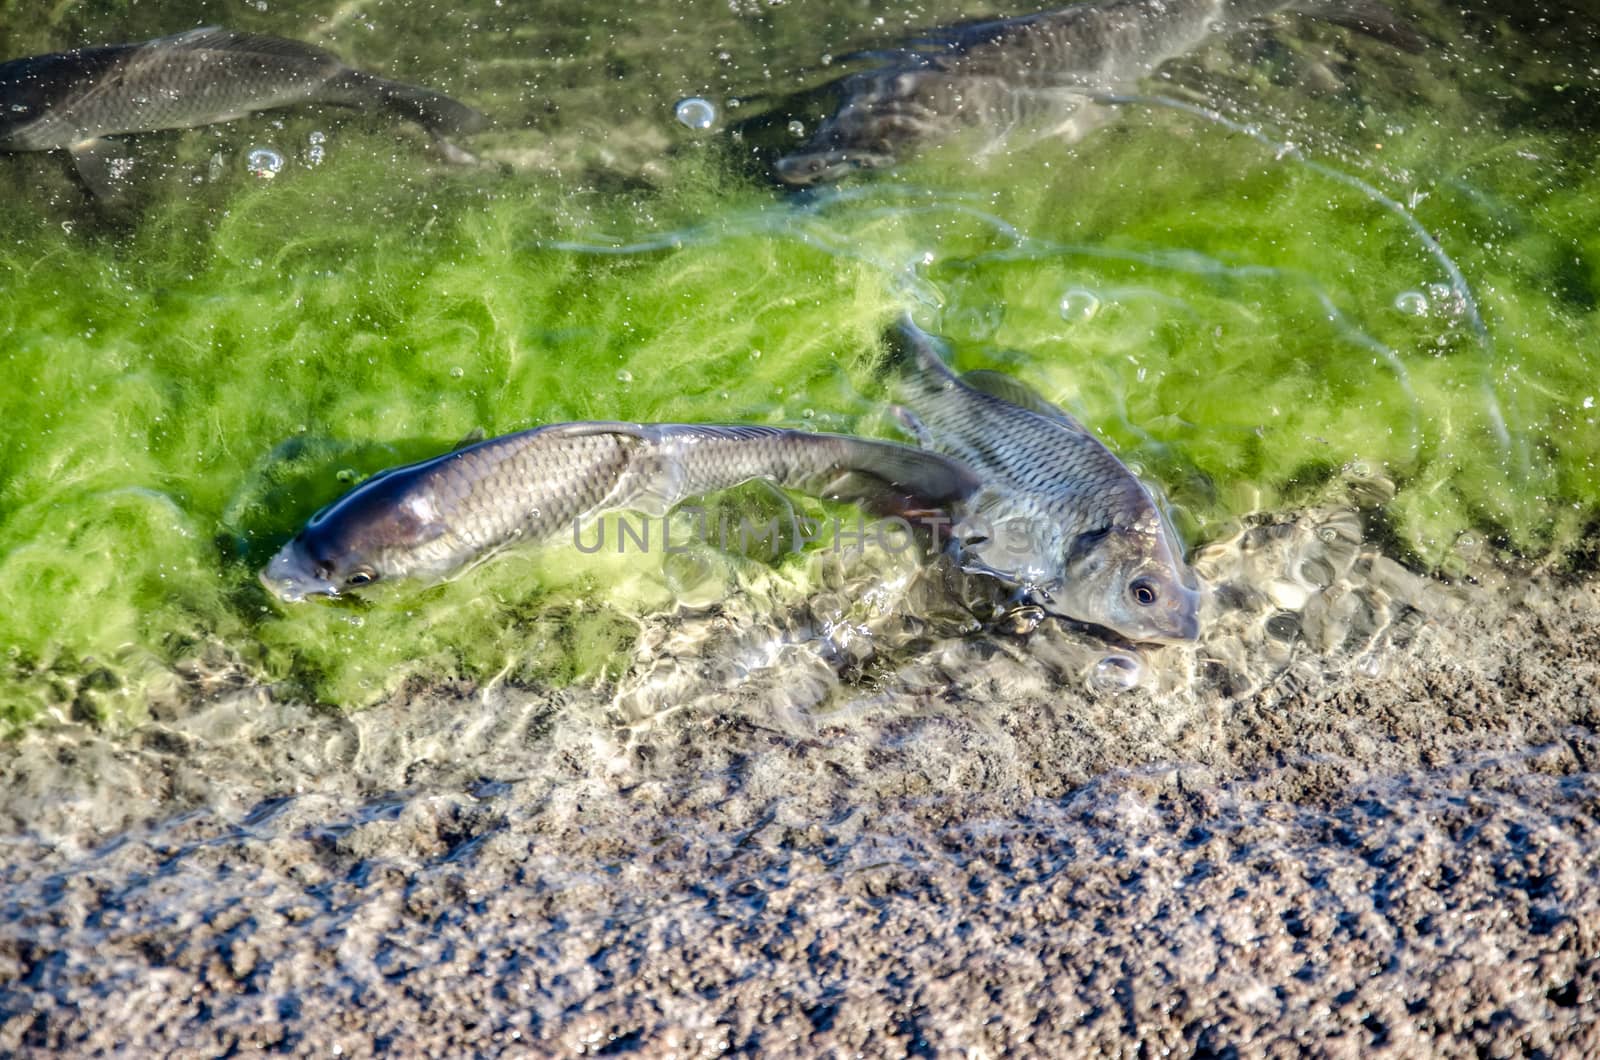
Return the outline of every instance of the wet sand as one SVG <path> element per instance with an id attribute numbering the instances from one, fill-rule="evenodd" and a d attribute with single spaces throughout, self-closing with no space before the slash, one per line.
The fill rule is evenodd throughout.
<path id="1" fill-rule="evenodd" d="M 951 635 L 918 619 L 919 589 L 865 627 L 848 629 L 860 588 L 846 581 L 773 619 L 754 598 L 647 623 L 634 669 L 615 682 L 555 691 L 498 684 L 416 687 L 359 714 L 338 713 L 216 673 L 199 674 L 139 730 L 105 735 L 63 723 L 0 749 L 5 853 L 0 873 L 0 1052 L 212 1055 L 263 1048 L 298 1054 L 846 1055 L 1300 1054 L 1596 1055 L 1600 927 L 1600 584 L 1482 574 L 1483 586 L 1421 580 L 1360 543 L 1358 520 L 1327 512 L 1259 527 L 1201 560 L 1219 592 L 1205 643 L 1144 658 L 1140 686 L 1119 694 L 1103 684 L 1105 644 L 1048 622 L 1030 637 Z"/>

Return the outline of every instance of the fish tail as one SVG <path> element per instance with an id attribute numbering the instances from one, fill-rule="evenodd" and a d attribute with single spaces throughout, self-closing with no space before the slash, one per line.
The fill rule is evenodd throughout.
<path id="1" fill-rule="evenodd" d="M 486 116 L 475 109 L 439 92 L 420 86 L 390 80 L 352 70 L 327 85 L 326 94 L 332 101 L 377 104 L 408 120 L 417 122 L 436 137 L 471 134 L 484 128 L 488 123 Z"/>
<path id="2" fill-rule="evenodd" d="M 1426 46 L 1426 39 L 1413 28 L 1407 25 L 1395 11 L 1379 0 L 1293 0 L 1286 6 L 1289 11 L 1320 19 L 1355 30 L 1390 45 L 1415 54 L 1423 51 Z"/>
<path id="3" fill-rule="evenodd" d="M 902 385 L 917 393 L 925 395 L 943 391 L 957 384 L 957 377 L 944 361 L 944 345 L 939 339 L 917 327 L 908 314 L 904 314 L 884 332 L 884 340 L 887 355 L 880 365 L 880 376 L 898 376 Z"/>
<path id="4" fill-rule="evenodd" d="M 795 432 L 794 439 L 804 445 L 815 446 L 831 458 L 826 471 L 807 482 L 797 482 L 792 485 L 826 499 L 852 502 L 879 514 L 907 515 L 946 508 L 973 495 L 980 484 L 975 474 L 962 462 L 930 451 L 888 441 L 837 435 L 811 435 Z"/>

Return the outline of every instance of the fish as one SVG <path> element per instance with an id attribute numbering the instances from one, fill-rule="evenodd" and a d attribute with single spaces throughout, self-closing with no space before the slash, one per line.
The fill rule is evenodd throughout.
<path id="1" fill-rule="evenodd" d="M 974 493 L 980 484 L 971 471 L 956 461 L 903 443 L 763 426 L 628 423 L 595 421 L 546 425 L 465 445 L 438 457 L 381 472 L 359 484 L 311 518 L 259 573 L 260 582 L 278 598 L 291 603 L 313 596 L 341 597 L 377 583 L 401 579 L 444 580 L 518 542 L 542 540 L 591 516 L 618 508 L 662 515 L 684 499 L 760 478 L 823 498 L 857 502 L 880 514 L 929 512 Z"/>
<path id="2" fill-rule="evenodd" d="M 1406 48 L 1419 49 L 1421 41 L 1375 0 L 1097 0 L 1019 17 L 967 21 L 930 30 L 898 46 L 845 57 L 870 59 L 874 64 L 804 95 L 831 94 L 838 106 L 799 147 L 780 156 L 773 165 L 774 177 L 788 186 L 808 186 L 836 180 L 854 171 L 885 168 L 965 127 L 982 127 L 992 134 L 989 152 L 1022 126 L 1074 142 L 1107 119 L 1106 97 L 1129 89 L 1166 62 L 1197 49 L 1214 36 L 1232 33 L 1277 12 L 1296 11 L 1343 23 Z"/>
<path id="3" fill-rule="evenodd" d="M 1006 374 L 983 371 L 957 376 L 945 363 L 940 342 L 905 315 L 886 332 L 889 371 L 897 370 L 898 418 L 923 446 L 958 460 L 978 475 L 983 487 L 962 502 L 949 534 L 965 569 L 1016 585 L 1023 596 L 1051 614 L 1108 629 L 1132 641 L 1183 642 L 1197 639 L 1202 593 L 1172 524 L 1152 492 L 1105 444 L 1073 417 Z"/>
<path id="4" fill-rule="evenodd" d="M 474 133 L 488 125 L 484 114 L 434 90 L 386 79 L 351 68 L 331 53 L 303 42 L 209 26 L 143 42 L 92 47 L 10 60 L 0 65 L 0 150 L 15 152 L 66 150 L 85 185 L 100 199 L 115 201 L 123 194 L 129 161 L 125 149 L 109 137 L 125 134 L 187 128 L 234 120 L 253 112 L 301 104 L 325 104 L 376 109 L 422 125 L 447 160 L 466 164 L 476 159 L 446 137 Z"/>

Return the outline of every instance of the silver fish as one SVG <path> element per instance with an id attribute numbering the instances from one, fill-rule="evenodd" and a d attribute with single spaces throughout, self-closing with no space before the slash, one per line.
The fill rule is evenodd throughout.
<path id="1" fill-rule="evenodd" d="M 325 50 L 297 41 L 208 27 L 139 43 L 103 46 L 16 59 L 0 65 L 0 151 L 68 150 L 85 184 L 99 197 L 115 200 L 122 191 L 123 150 L 106 136 L 191 127 L 233 120 L 255 111 L 311 103 L 377 108 L 423 125 L 448 160 L 467 163 L 474 157 L 448 141 L 445 136 L 475 132 L 487 124 L 483 114 L 438 92 L 356 71 Z"/>
<path id="2" fill-rule="evenodd" d="M 1074 141 L 1105 120 L 1108 110 L 1094 100 L 1127 89 L 1168 61 L 1198 48 L 1215 35 L 1233 32 L 1279 11 L 1298 10 L 1345 23 L 1408 47 L 1414 42 L 1389 11 L 1371 0 L 1095 0 L 1060 9 L 1011 18 L 966 22 L 934 29 L 900 46 L 863 54 L 876 64 L 832 83 L 840 105 L 801 147 L 778 158 L 773 171 L 785 184 L 808 185 L 835 180 L 855 170 L 882 168 L 967 126 L 990 130 L 995 145 L 1020 126 Z"/>
<path id="3" fill-rule="evenodd" d="M 908 367 L 901 380 L 902 420 L 924 445 L 969 465 L 985 485 L 966 502 L 952 532 L 968 568 L 1018 585 L 1051 612 L 1110 629 L 1136 641 L 1189 641 L 1198 637 L 1200 593 L 1176 535 L 1150 490 L 1100 441 L 1072 417 L 1007 376 L 987 371 L 956 377 L 944 363 L 936 340 L 903 317 L 887 335 L 894 361 Z"/>
<path id="4" fill-rule="evenodd" d="M 899 443 L 766 427 L 585 422 L 541 427 L 472 444 L 435 458 L 380 473 L 360 484 L 311 519 L 260 573 L 262 584 L 285 601 L 298 601 L 309 595 L 339 596 L 381 580 L 403 578 L 443 579 L 517 541 L 542 539 L 596 513 L 622 508 L 661 514 L 685 498 L 758 479 L 826 498 L 860 502 L 884 512 L 915 512 L 946 505 L 974 492 L 978 482 L 968 469 L 949 459 Z"/>

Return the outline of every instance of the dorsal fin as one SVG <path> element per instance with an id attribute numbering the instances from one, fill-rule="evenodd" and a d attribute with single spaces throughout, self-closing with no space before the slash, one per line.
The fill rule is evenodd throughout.
<path id="1" fill-rule="evenodd" d="M 226 42 L 236 36 L 233 32 L 215 24 L 195 28 L 144 42 L 143 46 L 159 46 L 171 49 L 195 49 L 207 47 L 226 46 Z"/>
<path id="2" fill-rule="evenodd" d="M 329 51 L 298 40 L 235 31 L 219 26 L 205 26 L 146 42 L 141 47 L 165 50 L 203 50 L 232 51 L 252 54 L 283 56 L 310 60 L 319 63 L 331 62 L 343 65 L 342 61 Z"/>

